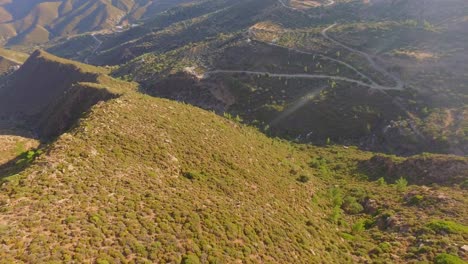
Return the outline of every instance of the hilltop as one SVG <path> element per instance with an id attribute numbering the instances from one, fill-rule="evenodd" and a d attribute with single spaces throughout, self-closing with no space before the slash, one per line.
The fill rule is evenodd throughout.
<path id="1" fill-rule="evenodd" d="M 423 155 L 409 159 L 378 155 L 342 146 L 315 147 L 267 137 L 256 129 L 189 105 L 138 93 L 133 84 L 113 79 L 106 75 L 107 70 L 62 59 L 37 50 L 13 76 L 10 87 L 47 94 L 30 103 L 49 109 L 60 107 L 59 111 L 40 111 L 42 118 L 48 121 L 48 130 L 59 134 L 38 148 L 29 151 L 0 167 L 0 259 L 5 262 L 91 262 L 104 263 L 127 262 L 220 263 L 243 261 L 258 263 L 307 263 L 321 261 L 327 263 L 354 263 L 374 260 L 402 263 L 448 258 L 460 259 L 468 257 L 461 246 L 467 244 L 466 199 L 467 159 L 448 156 Z M 65 89 L 76 83 L 78 91 L 114 95 L 110 97 L 90 96 L 78 97 L 71 91 L 62 96 L 56 89 Z M 420 179 L 415 175 L 405 180 L 406 172 L 415 169 L 422 171 L 432 164 L 436 164 L 427 177 Z M 74 112 L 80 99 L 98 98 L 77 108 L 83 115 L 61 115 L 62 122 L 52 122 L 57 114 Z M 45 81 L 56 77 L 59 70 L 71 77 L 62 85 L 49 86 Z M 23 77 L 32 80 L 28 89 L 20 84 Z M 37 108 L 25 109 L 28 115 L 38 114 Z M 437 181 L 441 176 L 448 180 L 441 183 Z M 25 124 L 37 128 L 34 122 Z M 69 124 L 64 130 L 63 123 Z"/>

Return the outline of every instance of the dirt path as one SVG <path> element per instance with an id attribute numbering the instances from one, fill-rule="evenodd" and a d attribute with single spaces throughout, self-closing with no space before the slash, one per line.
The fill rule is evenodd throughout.
<path id="1" fill-rule="evenodd" d="M 376 63 L 372 56 L 362 51 L 357 50 L 342 43 L 332 38 L 327 34 L 328 30 L 329 30 L 337 25 L 337 23 L 335 23 L 330 26 L 324 29 L 321 33 L 323 37 L 335 44 L 342 47 L 347 50 L 354 53 L 358 54 L 364 57 L 375 70 L 383 74 L 393 80 L 395 83 L 394 89 L 398 90 L 402 90 L 404 85 L 402 80 L 393 74 L 389 72 L 384 68 Z"/>
<path id="2" fill-rule="evenodd" d="M 299 9 L 292 7 L 288 5 L 283 1 L 285 0 L 278 0 L 279 3 L 285 8 L 292 10 L 297 10 L 295 11 L 299 10 Z M 321 6 L 330 6 L 335 4 L 335 1 L 333 0 L 328 0 L 328 3 L 320 5 Z"/>
<path id="3" fill-rule="evenodd" d="M 95 41 L 96 41 L 98 45 L 94 48 L 90 55 L 86 57 L 87 58 L 83 61 L 86 63 L 88 63 L 90 57 L 94 55 L 100 48 L 103 42 L 104 41 L 99 40 L 95 35 L 94 33 L 92 34 L 91 35 Z"/>
<path id="4" fill-rule="evenodd" d="M 327 60 L 335 62 L 344 66 L 350 69 L 363 78 L 366 79 L 372 83 L 370 84 L 377 85 L 371 78 L 357 69 L 351 65 L 343 61 L 335 59 L 331 57 L 325 55 L 314 53 L 304 51 L 279 45 L 274 43 L 261 41 L 259 40 L 255 40 L 257 41 L 271 46 L 283 48 L 292 51 L 303 54 L 321 57 Z"/>
<path id="5" fill-rule="evenodd" d="M 266 72 L 258 71 L 236 70 L 212 70 L 214 71 L 209 71 L 204 74 L 203 79 L 207 78 L 214 74 L 224 73 L 231 74 L 237 74 L 260 75 L 266 75 L 270 77 L 276 77 L 302 79 L 328 79 L 353 83 L 363 86 L 376 89 L 383 90 L 394 90 L 394 87 L 386 87 L 378 85 L 365 83 L 361 81 L 345 77 L 316 74 L 283 74 Z"/>

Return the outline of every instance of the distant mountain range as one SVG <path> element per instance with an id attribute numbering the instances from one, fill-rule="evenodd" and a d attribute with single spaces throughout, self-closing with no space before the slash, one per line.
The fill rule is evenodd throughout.
<path id="1" fill-rule="evenodd" d="M 189 1 L 185 0 L 63 0 L 57 0 L 53 1 L 43 0 L 0 0 L 0 42 L 9 45 L 14 45 L 43 43 L 58 37 L 71 35 L 100 30 L 111 29 L 118 25 L 125 25 L 147 16 L 156 14 L 176 5 L 185 2 Z"/>

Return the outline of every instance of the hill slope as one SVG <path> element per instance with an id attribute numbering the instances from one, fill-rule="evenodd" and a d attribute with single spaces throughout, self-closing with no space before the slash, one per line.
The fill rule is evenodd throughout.
<path id="1" fill-rule="evenodd" d="M 20 69 L 8 79 L 0 90 L 0 117 L 15 122 L 25 122 L 34 128 L 36 134 L 43 138 L 48 138 L 58 135 L 71 125 L 92 105 L 101 100 L 106 100 L 118 95 L 128 84 L 114 80 L 105 75 L 107 70 L 62 59 L 38 50 L 33 53 Z M 50 130 L 49 127 L 60 128 L 56 131 Z M 107 90 L 111 86 L 114 90 Z M 49 126 L 54 121 L 55 125 Z"/>
<path id="2" fill-rule="evenodd" d="M 294 144 L 267 137 L 255 129 L 188 105 L 137 93 L 131 86 L 99 74 L 106 82 L 85 83 L 88 90 L 92 87 L 109 90 L 119 96 L 92 106 L 81 119 L 70 118 L 75 126 L 41 149 L 21 155 L 16 160 L 0 167 L 0 259 L 5 263 L 18 262 L 110 262 L 231 263 L 241 261 L 256 263 L 352 263 L 377 261 L 401 263 L 442 258 L 448 252 L 452 258 L 467 258 L 466 253 L 459 247 L 467 243 L 467 202 L 465 194 L 468 160 L 463 158 L 423 156 L 408 160 L 393 157 L 373 158 L 373 154 L 339 146 L 323 148 Z M 83 75 L 73 80 L 79 83 L 102 70 L 54 57 L 37 51 L 15 75 L 36 79 L 41 65 L 73 72 Z M 424 184 L 431 184 L 442 175 L 451 179 L 445 187 L 406 186 L 402 181 L 392 184 L 408 170 L 429 164 L 436 158 L 438 164 Z M 374 168 L 381 168 L 386 178 L 372 183 Z M 61 107 L 74 106 L 69 101 L 58 96 L 53 102 Z M 60 111 L 41 111 L 48 122 Z M 37 86 L 43 93 L 52 94 L 50 86 Z M 43 74 L 42 78 L 54 78 L 56 70 Z M 410 182 L 421 183 L 415 174 Z M 60 123 L 53 122 L 49 127 L 60 127 Z"/>
<path id="3" fill-rule="evenodd" d="M 2 77 L 2 75 L 7 75 L 15 70 L 27 59 L 28 55 L 23 53 L 11 50 L 5 49 L 0 48 L 0 77 Z"/>
<path id="4" fill-rule="evenodd" d="M 70 0 L 50 1 L 42 0 L 36 1 L 17 0 L 13 1 L 0 1 L 0 44 L 15 45 L 27 45 L 43 43 L 58 37 L 68 36 L 93 31 L 114 29 L 118 25 L 124 26 L 148 15 L 154 15 L 178 4 L 191 1 L 181 0 L 174 1 L 160 0 L 143 0 L 145 1 L 121 0 L 114 1 L 108 0 L 89 1 L 75 0 Z"/>
<path id="5" fill-rule="evenodd" d="M 140 26 L 122 32 L 73 38 L 47 49 L 55 54 L 100 65 L 115 65 L 114 76 L 139 82 L 144 91 L 152 95 L 186 102 L 223 114 L 238 115 L 246 122 L 257 126 L 270 135 L 306 143 L 324 144 L 328 141 L 359 146 L 364 149 L 403 155 L 431 152 L 464 155 L 468 154 L 466 64 L 467 21 L 463 12 L 467 8 L 466 1 L 454 0 L 443 2 L 433 0 L 425 1 L 425 5 L 416 5 L 411 1 L 339 1 L 316 8 L 303 8 L 306 3 L 313 5 L 312 1 L 243 0 L 239 1 L 214 0 L 175 8 L 147 20 Z"/>

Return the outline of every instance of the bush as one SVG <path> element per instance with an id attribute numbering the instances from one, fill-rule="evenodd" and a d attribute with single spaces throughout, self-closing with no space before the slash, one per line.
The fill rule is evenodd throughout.
<path id="1" fill-rule="evenodd" d="M 408 181 L 404 178 L 400 177 L 402 178 L 400 178 L 395 182 L 397 190 L 401 192 L 405 190 L 406 190 L 408 183 Z"/>
<path id="2" fill-rule="evenodd" d="M 415 195 L 411 197 L 408 202 L 409 205 L 417 205 L 422 204 L 420 203 L 424 200 L 424 196 L 420 195 Z"/>
<path id="3" fill-rule="evenodd" d="M 392 247 L 390 243 L 386 242 L 381 242 L 383 243 L 380 243 L 378 247 L 383 251 L 381 252 L 387 252 L 385 253 L 391 252 L 391 247 Z"/>
<path id="4" fill-rule="evenodd" d="M 191 254 L 184 256 L 181 262 L 181 264 L 200 264 L 199 258 L 195 255 Z"/>
<path id="5" fill-rule="evenodd" d="M 333 206 L 337 207 L 341 207 L 342 203 L 343 205 L 343 200 L 341 192 L 342 191 L 338 188 L 333 188 L 331 191 L 331 198 Z"/>
<path id="6" fill-rule="evenodd" d="M 192 171 L 188 171 L 183 173 L 183 177 L 184 177 L 191 180 L 198 180 L 203 179 L 205 175 L 202 173 Z"/>
<path id="7" fill-rule="evenodd" d="M 306 182 L 310 181 L 310 177 L 305 175 L 302 175 L 298 177 L 297 180 L 298 181 L 302 183 L 308 183 Z"/>
<path id="8" fill-rule="evenodd" d="M 109 264 L 110 262 L 104 259 L 99 259 L 95 262 L 98 264 Z"/>
<path id="9" fill-rule="evenodd" d="M 363 211 L 364 210 L 363 206 L 359 203 L 357 202 L 356 198 L 351 196 L 346 196 L 341 207 L 346 213 L 351 214 L 357 214 Z"/>
<path id="10" fill-rule="evenodd" d="M 386 182 L 384 178 L 382 177 L 381 177 L 376 181 L 379 186 L 385 186 L 386 184 Z"/>
<path id="11" fill-rule="evenodd" d="M 333 209 L 332 213 L 330 217 L 330 221 L 333 223 L 338 224 L 340 224 L 341 215 L 341 211 L 340 207 L 336 206 Z"/>
<path id="12" fill-rule="evenodd" d="M 457 256 L 445 253 L 437 255 L 434 261 L 435 264 L 464 264 L 465 262 Z"/>
<path id="13" fill-rule="evenodd" d="M 356 222 L 352 227 L 352 229 L 351 229 L 353 234 L 361 233 L 361 232 L 365 230 L 365 222 L 364 220 L 360 220 Z"/>
<path id="14" fill-rule="evenodd" d="M 450 221 L 438 220 L 434 220 L 427 224 L 427 227 L 434 231 L 438 233 L 443 233 L 462 234 L 467 234 L 468 232 L 468 226 L 466 226 Z"/>
<path id="15" fill-rule="evenodd" d="M 464 180 L 460 185 L 460 188 L 467 190 L 468 190 L 468 180 Z"/>

